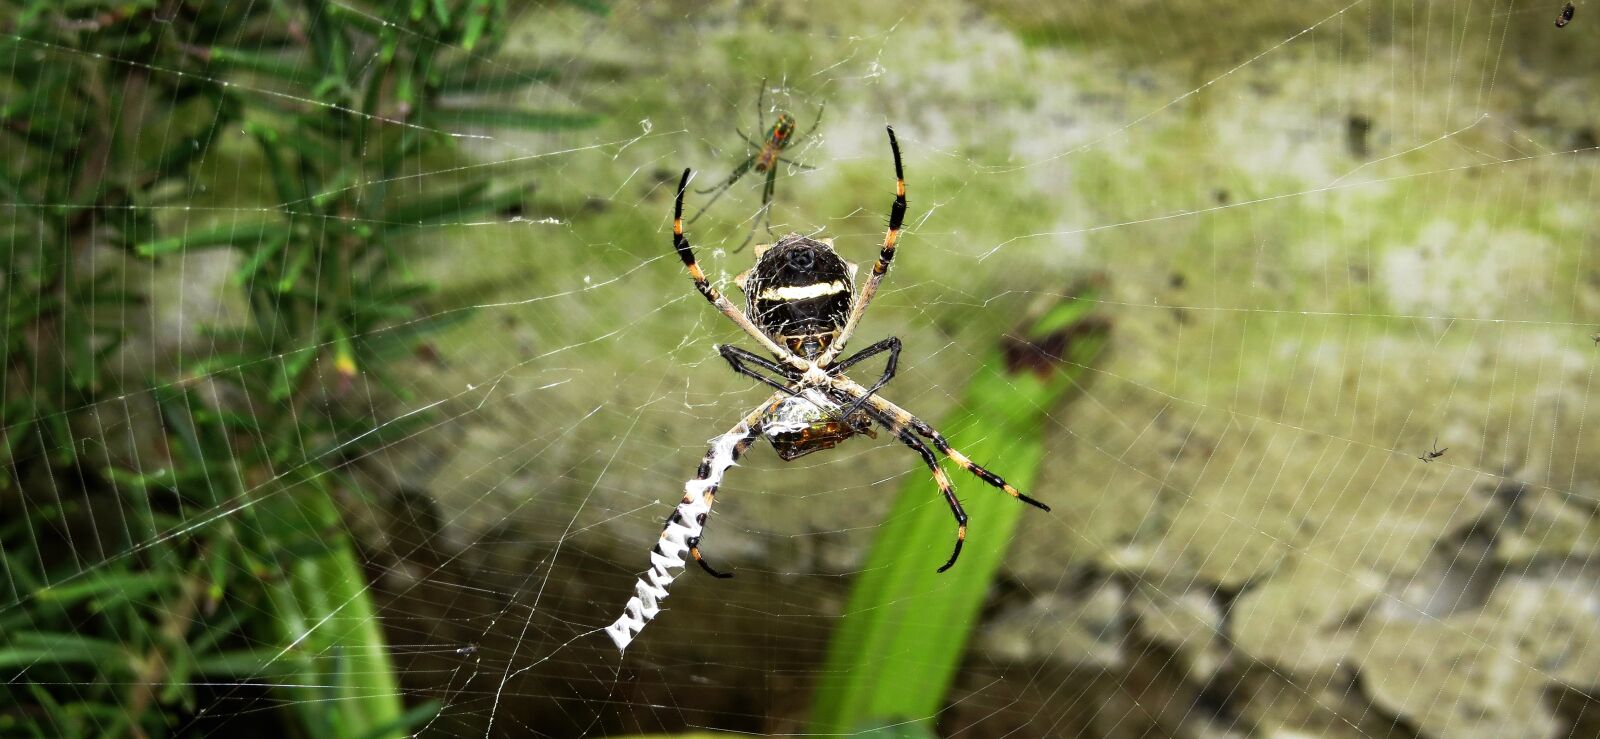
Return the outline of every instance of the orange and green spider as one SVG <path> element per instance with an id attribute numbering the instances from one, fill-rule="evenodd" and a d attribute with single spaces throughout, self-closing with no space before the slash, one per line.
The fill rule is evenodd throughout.
<path id="1" fill-rule="evenodd" d="M 695 191 L 700 194 L 715 193 L 688 222 L 692 224 L 725 192 L 752 170 L 766 175 L 762 197 L 760 214 L 770 222 L 770 205 L 775 192 L 775 182 L 779 163 L 788 164 L 798 169 L 809 170 L 813 168 L 784 157 L 783 153 L 797 142 L 810 136 L 820 122 L 825 106 L 824 102 L 811 126 L 802 134 L 796 135 L 797 119 L 788 112 L 778 111 L 776 118 L 759 141 L 736 129 L 749 147 L 746 158 L 725 178 L 714 186 Z M 757 104 L 758 117 L 764 115 L 764 95 L 767 87 L 764 80 Z M 751 233 L 738 248 L 743 249 L 755 232 L 753 223 Z"/>

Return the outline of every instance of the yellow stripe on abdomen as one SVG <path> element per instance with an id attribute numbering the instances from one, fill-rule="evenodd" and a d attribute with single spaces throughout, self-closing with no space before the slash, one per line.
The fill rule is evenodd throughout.
<path id="1" fill-rule="evenodd" d="M 803 300 L 830 295 L 846 291 L 849 287 L 843 282 L 838 280 L 830 282 L 820 282 L 807 285 L 780 287 L 770 287 L 762 290 L 757 297 L 763 300 Z"/>

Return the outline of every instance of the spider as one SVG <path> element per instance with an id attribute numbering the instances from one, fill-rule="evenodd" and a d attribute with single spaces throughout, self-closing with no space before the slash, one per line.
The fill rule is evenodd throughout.
<path id="1" fill-rule="evenodd" d="M 732 576 L 713 569 L 700 552 L 701 535 L 723 475 L 758 438 L 765 437 L 784 461 L 833 447 L 854 435 L 870 433 L 875 423 L 921 456 L 958 524 L 953 551 L 937 572 L 947 571 L 958 561 L 969 521 L 929 442 L 948 460 L 1020 501 L 1049 512 L 1049 507 L 1017 490 L 1000 477 L 968 459 L 930 425 L 876 393 L 895 376 L 902 341 L 891 336 L 836 362 L 871 302 L 891 264 L 906 211 L 905 184 L 900 151 L 892 127 L 887 130 L 896 176 L 896 193 L 879 257 L 859 292 L 854 291 L 856 267 L 836 254 L 831 241 L 790 234 L 771 245 L 756 248 L 756 265 L 734 279 L 747 298 L 747 314 L 709 283 L 683 231 L 683 200 L 691 172 L 684 170 L 674 206 L 674 247 L 700 294 L 762 346 L 774 360 L 732 345 L 716 348 L 734 371 L 772 387 L 776 391 L 712 443 L 694 479 L 686 483 L 684 498 L 666 521 L 652 555 L 652 570 L 640 581 L 623 617 L 605 629 L 622 650 L 659 610 L 659 603 L 675 575 L 668 568 L 685 567 L 684 552 L 716 578 Z M 888 354 L 882 375 L 868 388 L 843 374 L 852 366 L 884 352 Z"/>
<path id="2" fill-rule="evenodd" d="M 742 139 L 755 149 L 725 179 L 708 188 L 696 190 L 697 194 L 715 193 L 695 214 L 689 221 L 691 225 L 730 188 L 751 170 L 766 174 L 760 213 L 770 224 L 770 205 L 775 192 L 775 183 L 779 162 L 803 169 L 812 168 L 781 156 L 783 152 L 796 142 L 811 135 L 820 123 L 825 104 L 808 130 L 796 137 L 797 120 L 790 113 L 781 111 L 759 142 L 736 129 Z M 757 104 L 758 122 L 763 113 L 766 84 L 764 80 Z M 745 240 L 735 251 L 741 250 L 752 239 L 757 224 L 753 222 L 751 229 Z"/>
<path id="3" fill-rule="evenodd" d="M 1430 449 L 1432 450 L 1417 458 L 1428 463 L 1443 456 L 1448 450 L 1448 448 L 1441 449 L 1437 447 L 1437 439 L 1435 439 Z"/>

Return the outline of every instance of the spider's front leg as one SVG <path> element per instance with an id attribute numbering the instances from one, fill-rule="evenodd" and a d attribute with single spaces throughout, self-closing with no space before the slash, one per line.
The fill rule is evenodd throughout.
<path id="1" fill-rule="evenodd" d="M 868 278 L 859 291 L 839 335 L 818 360 L 820 364 L 827 365 L 833 361 L 851 338 L 867 308 L 871 303 L 894 258 L 896 247 L 907 209 L 906 188 L 900 151 L 892 127 L 888 127 L 887 132 L 893 158 L 896 178 L 896 195 L 891 207 L 888 227 L 879 256 Z"/>
<path id="2" fill-rule="evenodd" d="M 728 345 L 719 345 L 715 348 L 736 373 L 753 378 L 789 395 L 796 395 L 796 390 L 791 386 L 780 383 L 746 366 L 746 362 L 767 370 L 793 383 L 800 381 L 800 376 L 796 371 L 736 346 Z"/>
<path id="3" fill-rule="evenodd" d="M 803 369 L 812 365 L 776 343 L 751 321 L 749 317 L 711 285 L 695 257 L 691 243 L 684 233 L 683 222 L 684 197 L 692 170 L 685 169 L 678 185 L 674 206 L 673 223 L 673 246 L 699 292 L 713 305 L 771 354 L 780 358 L 796 369 Z"/>

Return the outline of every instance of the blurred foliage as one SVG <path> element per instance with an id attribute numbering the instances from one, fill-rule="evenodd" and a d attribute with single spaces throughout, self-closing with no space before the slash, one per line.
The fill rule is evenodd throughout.
<path id="1" fill-rule="evenodd" d="M 976 479 L 952 469 L 952 474 L 967 477 L 963 503 L 972 527 L 958 563 L 946 573 L 935 570 L 951 546 L 953 526 L 949 508 L 931 494 L 926 477 L 909 475 L 873 542 L 867 562 L 853 584 L 845 618 L 833 635 L 813 706 L 813 732 L 873 736 L 916 737 L 933 735 L 920 719 L 939 715 L 1021 516 L 1046 514 L 1024 505 Z M 1064 302 L 1054 305 L 994 349 L 966 389 L 960 409 L 936 427 L 948 430 L 982 427 L 984 437 L 967 440 L 952 432 L 951 443 L 965 455 L 1048 504 L 1051 494 L 1032 488 L 1045 449 L 1046 419 L 1081 388 L 1085 372 L 1107 343 L 1109 323 L 1093 313 L 1100 290 L 1085 286 Z"/>
<path id="2" fill-rule="evenodd" d="M 428 183 L 446 183 L 443 192 L 399 192 L 406 168 L 454 156 L 452 131 L 464 126 L 538 131 L 589 125 L 595 117 L 584 112 L 526 110 L 502 102 L 506 94 L 550 79 L 540 66 L 497 61 L 508 9 L 505 0 L 415 0 L 392 3 L 33 0 L 0 3 L 0 52 L 9 61 L 0 80 L 0 304 L 5 305 L 0 427 L 0 735 L 161 736 L 183 727 L 208 726 L 207 706 L 223 699 L 249 721 L 248 733 L 307 736 L 395 736 L 428 719 L 437 707 L 403 707 L 357 546 L 344 522 L 343 510 L 372 503 L 381 491 L 363 489 L 350 465 L 429 419 L 415 413 L 373 429 L 373 407 L 392 395 L 357 385 L 386 384 L 387 367 L 416 357 L 428 333 L 463 313 L 430 319 L 429 288 L 406 275 L 399 251 L 408 235 L 517 206 L 522 188 L 498 188 L 482 171 L 467 169 Z M 192 336 L 159 336 L 140 261 L 195 259 L 204 250 L 230 250 L 234 281 L 248 306 L 247 321 Z M 193 214 L 198 171 L 223 165 L 261 172 L 273 204 L 233 203 Z M 267 721 L 239 704 L 267 696 L 290 709 Z M 129 359 L 134 346 L 158 355 Z M 179 351 L 188 337 L 198 357 Z"/>

